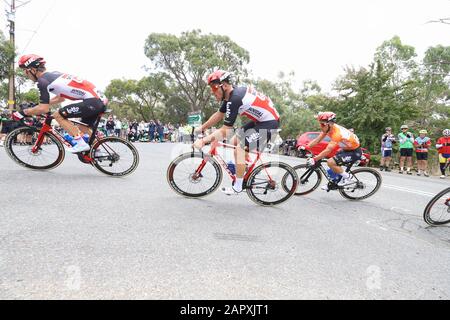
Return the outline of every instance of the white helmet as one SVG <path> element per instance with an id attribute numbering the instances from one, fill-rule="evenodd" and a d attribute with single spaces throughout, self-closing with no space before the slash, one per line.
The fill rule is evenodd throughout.
<path id="1" fill-rule="evenodd" d="M 443 130 L 443 135 L 446 136 L 450 136 L 450 129 L 447 129 Z"/>

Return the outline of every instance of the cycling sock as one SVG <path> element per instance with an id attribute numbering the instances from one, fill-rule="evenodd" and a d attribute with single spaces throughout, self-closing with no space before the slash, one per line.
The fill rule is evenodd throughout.
<path id="1" fill-rule="evenodd" d="M 243 189 L 243 180 L 242 178 L 238 178 L 235 183 L 233 187 L 233 189 L 237 192 L 241 192 Z"/>

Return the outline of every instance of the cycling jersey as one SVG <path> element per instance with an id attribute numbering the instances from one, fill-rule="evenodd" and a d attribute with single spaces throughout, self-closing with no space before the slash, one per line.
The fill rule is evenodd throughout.
<path id="1" fill-rule="evenodd" d="M 338 143 L 339 147 L 343 149 L 345 151 L 352 151 L 358 149 L 360 146 L 359 138 L 353 133 L 347 129 L 343 127 L 336 124 L 335 123 L 328 134 L 328 135 L 331 139 L 331 141 Z"/>
<path id="2" fill-rule="evenodd" d="M 442 145 L 442 147 L 438 149 L 439 154 L 450 154 L 450 137 L 442 137 L 437 141 L 437 145 Z"/>
<path id="3" fill-rule="evenodd" d="M 428 148 L 430 148 L 431 144 L 431 139 L 427 137 L 423 138 L 419 137 L 415 139 L 414 145 L 416 148 L 416 152 L 419 153 L 428 153 Z"/>
<path id="4" fill-rule="evenodd" d="M 49 104 L 50 100 L 50 93 L 65 98 L 72 100 L 83 100 L 95 98 L 96 99 L 101 99 L 99 93 L 94 85 L 88 81 L 79 79 L 74 76 L 57 72 L 45 72 L 38 80 L 38 86 L 40 93 L 40 103 L 45 104 Z"/>
<path id="5" fill-rule="evenodd" d="M 225 114 L 224 124 L 228 126 L 233 126 L 236 120 L 238 115 L 244 116 L 257 123 L 272 121 L 279 121 L 280 117 L 279 114 L 270 98 L 263 95 L 250 86 L 243 86 L 241 87 L 235 87 L 232 92 L 229 101 L 224 101 L 219 111 Z"/>
<path id="6" fill-rule="evenodd" d="M 401 133 L 398 135 L 398 139 L 400 143 L 400 149 L 413 149 L 414 138 L 411 134 L 409 138 L 408 138 L 407 134 Z"/>

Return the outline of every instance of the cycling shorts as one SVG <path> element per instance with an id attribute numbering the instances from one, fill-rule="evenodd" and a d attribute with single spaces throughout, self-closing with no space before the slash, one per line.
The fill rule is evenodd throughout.
<path id="1" fill-rule="evenodd" d="M 428 160 L 428 152 L 416 152 L 416 156 L 418 161 L 424 160 Z"/>
<path id="2" fill-rule="evenodd" d="M 450 154 L 439 154 L 439 160 L 441 164 L 443 164 L 447 163 L 447 160 L 448 162 L 450 158 Z"/>
<path id="3" fill-rule="evenodd" d="M 382 157 L 385 158 L 392 157 L 392 150 L 383 150 Z"/>
<path id="4" fill-rule="evenodd" d="M 257 150 L 263 152 L 268 143 L 271 141 L 272 137 L 276 137 L 279 126 L 279 121 L 273 120 L 274 121 L 258 122 L 250 122 L 245 125 L 240 129 L 238 130 L 237 135 L 240 141 L 240 145 L 244 150 L 249 151 L 253 151 Z"/>
<path id="5" fill-rule="evenodd" d="M 354 163 L 360 160 L 363 154 L 361 148 L 356 149 L 348 151 L 343 150 L 338 152 L 335 156 L 334 159 L 337 165 L 340 166 L 346 165 L 352 163 Z"/>
<path id="6" fill-rule="evenodd" d="M 99 114 L 106 111 L 106 107 L 102 101 L 102 100 L 95 98 L 87 99 L 79 103 L 69 105 L 58 110 L 60 114 L 64 119 L 77 118 L 81 118 L 81 122 L 85 123 L 90 126 L 93 126 L 97 119 Z"/>
<path id="7" fill-rule="evenodd" d="M 413 155 L 413 149 L 409 148 L 404 148 L 400 149 L 400 156 L 403 157 L 412 157 Z"/>

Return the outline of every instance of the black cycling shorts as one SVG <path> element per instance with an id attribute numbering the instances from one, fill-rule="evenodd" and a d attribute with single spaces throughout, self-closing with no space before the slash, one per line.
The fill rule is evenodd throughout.
<path id="1" fill-rule="evenodd" d="M 260 122 L 250 122 L 245 125 L 240 129 L 238 130 L 237 135 L 240 141 L 240 145 L 244 150 L 249 151 L 253 151 L 257 150 L 263 152 L 268 143 L 271 141 L 272 137 L 276 137 L 277 131 L 279 127 L 279 121 L 273 120 L 274 121 Z"/>
<path id="2" fill-rule="evenodd" d="M 90 126 L 93 126 L 97 119 L 99 114 L 106 111 L 106 107 L 100 99 L 93 98 L 91 99 L 87 99 L 79 103 L 73 104 L 59 109 L 59 112 L 62 117 L 66 119 L 75 118 L 81 118 L 81 122 L 85 123 Z"/>
<path id="3" fill-rule="evenodd" d="M 400 156 L 403 157 L 412 157 L 413 155 L 413 149 L 409 148 L 404 148 L 400 149 Z"/>
<path id="4" fill-rule="evenodd" d="M 416 152 L 417 159 L 418 161 L 423 160 L 428 160 L 428 152 Z"/>
<path id="5" fill-rule="evenodd" d="M 345 151 L 343 150 L 337 153 L 334 158 L 335 161 L 338 166 L 341 166 L 356 162 L 360 160 L 363 154 L 361 148 L 360 148 L 353 150 L 349 151 Z"/>

